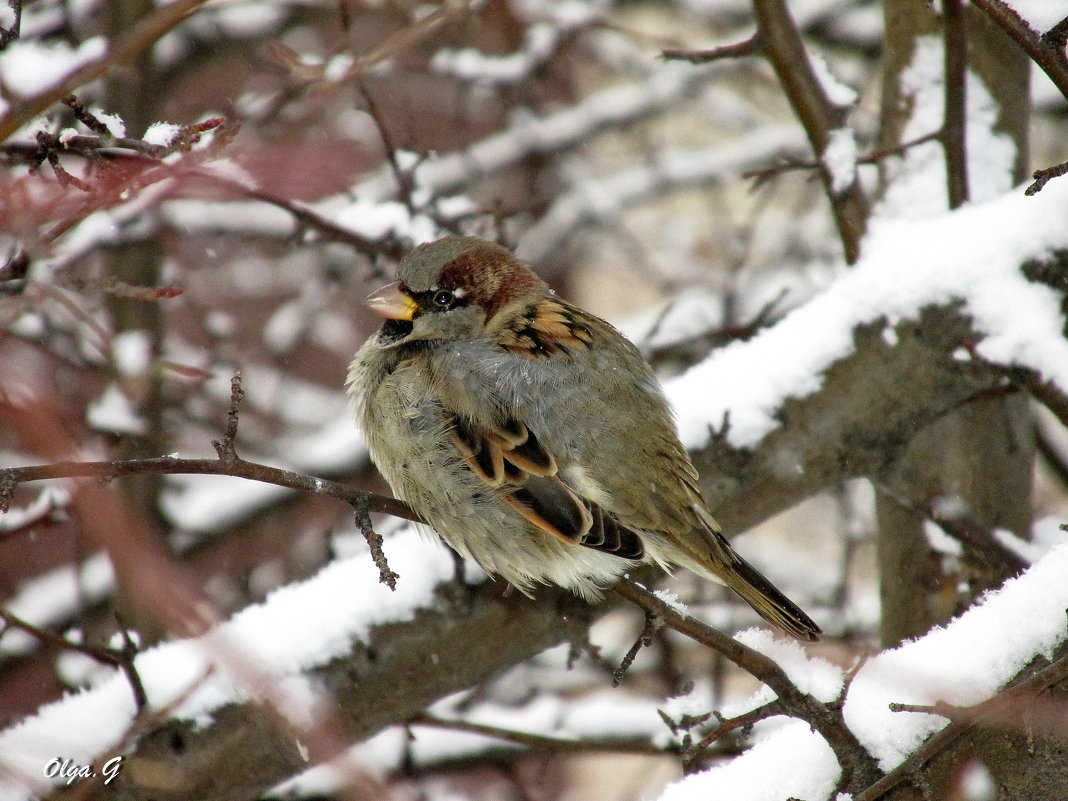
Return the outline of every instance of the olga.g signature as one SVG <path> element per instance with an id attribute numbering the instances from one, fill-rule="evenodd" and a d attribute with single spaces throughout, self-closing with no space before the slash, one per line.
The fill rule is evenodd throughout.
<path id="1" fill-rule="evenodd" d="M 81 765 L 68 758 L 56 757 L 48 762 L 43 771 L 46 778 L 53 779 L 65 779 L 67 786 L 77 780 L 98 776 L 92 765 Z M 103 776 L 105 785 L 109 784 L 118 774 L 121 768 L 123 757 L 117 756 L 111 758 L 101 766 L 99 775 Z"/>

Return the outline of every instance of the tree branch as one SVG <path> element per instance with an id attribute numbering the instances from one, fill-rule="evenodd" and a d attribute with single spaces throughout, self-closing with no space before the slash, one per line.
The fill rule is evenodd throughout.
<path id="1" fill-rule="evenodd" d="M 807 134 L 815 154 L 820 158 L 830 143 L 832 131 L 844 125 L 844 111 L 831 103 L 811 63 L 785 0 L 752 0 L 761 48 L 773 67 L 792 107 Z M 833 192 L 831 173 L 824 167 L 821 173 L 848 263 L 854 263 L 859 257 L 861 239 L 866 229 L 868 202 L 857 180 L 843 191 Z"/>
<path id="2" fill-rule="evenodd" d="M 739 42 L 702 50 L 664 49 L 661 53 L 661 57 L 665 60 L 680 60 L 695 64 L 702 64 L 723 59 L 745 57 L 759 54 L 761 50 L 761 43 L 759 37 L 755 35 Z"/>
<path id="3" fill-rule="evenodd" d="M 286 488 L 329 497 L 354 505 L 366 500 L 371 511 L 380 512 L 419 522 L 418 516 L 403 502 L 397 499 L 360 490 L 343 484 L 237 458 L 226 464 L 216 459 L 189 459 L 170 456 L 144 459 L 88 462 L 61 461 L 49 464 L 0 469 L 0 511 L 6 511 L 5 497 L 10 503 L 10 495 L 3 492 L 5 488 L 28 482 L 48 479 L 90 477 L 108 479 L 137 474 L 190 474 L 230 476 L 268 483 Z"/>
<path id="4" fill-rule="evenodd" d="M 1057 660 L 1043 669 L 1014 683 L 989 699 L 969 709 L 967 714 L 954 721 L 930 738 L 898 766 L 860 793 L 854 796 L 854 801 L 875 801 L 884 797 L 895 787 L 905 781 L 971 729 L 991 720 L 1005 715 L 1015 708 L 1018 713 L 1020 705 L 1030 703 L 1047 689 L 1064 681 L 1068 675 L 1068 653 L 1063 653 Z"/>
<path id="5" fill-rule="evenodd" d="M 1064 97 L 1068 100 L 1068 59 L 1065 55 L 1063 46 L 1058 50 L 1051 41 L 1042 37 L 1012 8 L 1002 0 L 972 0 L 972 3 L 986 14 L 1013 39 L 1048 76 L 1061 92 Z"/>
<path id="6" fill-rule="evenodd" d="M 777 695 L 783 713 L 805 721 L 823 736 L 837 757 L 843 773 L 841 786 L 848 792 L 855 792 L 873 782 L 880 774 L 874 760 L 845 724 L 839 704 L 824 704 L 799 689 L 776 662 L 730 637 L 679 611 L 636 583 L 624 578 L 613 587 L 614 592 L 643 609 L 647 615 L 663 621 L 665 625 L 719 653 L 770 687 Z"/>
<path id="7" fill-rule="evenodd" d="M 158 8 L 138 21 L 130 30 L 117 40 L 107 53 L 72 71 L 55 84 L 36 94 L 13 103 L 0 119 L 0 141 L 4 141 L 35 116 L 90 81 L 103 76 L 112 66 L 129 61 L 152 46 L 161 37 L 176 26 L 206 0 L 176 0 L 169 4 Z"/>
<path id="8" fill-rule="evenodd" d="M 444 719 L 429 713 L 420 713 L 409 720 L 407 725 L 424 726 L 480 734 L 542 751 L 576 753 L 590 752 L 601 753 L 625 753 L 649 755 L 670 755 L 676 753 L 673 747 L 658 747 L 645 738 L 564 738 L 526 732 L 459 719 Z"/>
<path id="9" fill-rule="evenodd" d="M 958 208 L 969 199 L 967 153 L 967 89 L 968 43 L 967 16 L 962 0 L 944 0 L 944 60 L 945 74 L 943 146 L 945 152 L 948 188 L 949 208 Z"/>

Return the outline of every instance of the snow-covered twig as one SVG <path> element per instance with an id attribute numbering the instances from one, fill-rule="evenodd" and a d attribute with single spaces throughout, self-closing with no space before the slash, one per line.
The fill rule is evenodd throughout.
<path id="1" fill-rule="evenodd" d="M 1030 704 L 1047 689 L 1068 678 L 1068 653 L 1064 653 L 1051 664 L 1027 677 L 1021 679 L 987 700 L 968 708 L 963 708 L 942 704 L 935 704 L 924 709 L 916 705 L 902 705 L 890 706 L 894 710 L 923 712 L 944 715 L 952 720 L 951 724 L 934 735 L 895 768 L 856 796 L 852 801 L 877 801 L 895 787 L 907 780 L 928 762 L 975 726 L 1007 716 L 1016 721 L 1020 719 L 1022 707 Z"/>
<path id="2" fill-rule="evenodd" d="M 806 722 L 823 736 L 837 757 L 842 770 L 841 787 L 847 792 L 856 792 L 867 786 L 880 775 L 874 760 L 843 722 L 841 704 L 825 704 L 799 689 L 777 663 L 763 654 L 683 613 L 634 582 L 624 579 L 613 588 L 615 592 L 643 609 L 647 615 L 657 616 L 665 625 L 721 654 L 735 664 L 767 685 L 776 693 L 783 712 Z"/>
<path id="3" fill-rule="evenodd" d="M 1061 92 L 1064 97 L 1068 100 L 1068 58 L 1065 54 L 1063 45 L 1058 49 L 1053 42 L 1046 39 L 1033 29 L 1029 23 L 1020 16 L 1018 12 L 1003 0 L 973 0 L 973 4 L 987 15 L 991 20 L 1005 31 L 1048 76 Z"/>
<path id="4" fill-rule="evenodd" d="M 206 1 L 204 0 L 175 0 L 175 2 L 156 8 L 134 24 L 100 56 L 91 59 L 40 91 L 11 104 L 0 118 L 0 141 L 4 141 L 35 116 L 85 84 L 105 74 L 113 65 L 132 61 L 134 57 L 146 50 Z"/>

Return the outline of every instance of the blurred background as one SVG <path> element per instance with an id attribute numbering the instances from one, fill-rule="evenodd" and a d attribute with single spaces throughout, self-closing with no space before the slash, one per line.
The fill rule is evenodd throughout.
<path id="1" fill-rule="evenodd" d="M 19 103 L 38 96 L 60 65 L 87 63 L 98 43 L 152 38 L 137 24 L 159 10 L 151 0 L 30 0 L 18 4 L 20 35 L 0 49 L 3 112 L 16 122 L 0 155 L 0 395 L 39 397 L 57 421 L 50 448 L 31 443 L 16 430 L 0 430 L 0 467 L 69 458 L 109 460 L 163 456 L 210 457 L 225 427 L 232 374 L 240 370 L 246 394 L 237 451 L 249 459 L 388 493 L 369 463 L 342 389 L 348 361 L 378 323 L 359 304 L 410 246 L 452 231 L 477 234 L 513 247 L 563 295 L 620 326 L 666 378 L 783 316 L 846 270 L 840 240 L 804 135 L 770 65 L 752 55 L 697 64 L 663 54 L 745 41 L 753 34 L 753 10 L 743 0 L 486 0 L 482 2 L 231 0 L 204 3 L 127 59 L 75 88 L 76 98 L 21 119 Z M 348 507 L 327 498 L 215 476 L 152 475 L 116 483 L 226 613 L 316 571 L 357 536 Z M 684 769 L 674 757 L 530 751 L 446 731 L 394 729 L 366 745 L 366 760 L 405 798 L 614 800 L 649 798 Z M 843 664 L 880 641 L 873 490 L 858 480 L 764 523 L 736 543 L 803 607 L 836 624 L 817 652 Z M 20 485 L 0 526 L 0 605 L 26 622 L 86 643 L 115 642 L 116 614 L 147 646 L 162 633 L 116 585 L 108 563 L 69 521 L 67 484 Z M 847 112 L 861 154 L 886 147 L 887 11 L 902 5 L 861 0 L 794 0 L 789 7 L 831 98 Z M 589 716 L 625 719 L 627 697 L 677 697 L 680 715 L 756 688 L 709 653 L 663 631 L 639 657 L 615 699 Z M 466 696 L 521 708 L 540 689 L 595 702 L 641 627 L 640 616 L 622 610 L 596 624 L 590 638 L 600 649 L 575 660 L 558 648 Z M 6 726 L 109 667 L 8 625 L 0 634 L 0 725 Z M 1036 70 L 1027 83 L 1023 174 L 1068 158 L 1068 106 L 1047 78 Z M 1068 514 L 1068 441 L 1052 419 L 1041 418 L 1032 498 L 1039 537 Z M 728 631 L 758 622 L 717 587 L 679 576 L 672 590 Z M 861 166 L 860 182 L 877 196 L 884 159 Z M 955 560 L 953 543 L 933 543 L 934 559 Z"/>

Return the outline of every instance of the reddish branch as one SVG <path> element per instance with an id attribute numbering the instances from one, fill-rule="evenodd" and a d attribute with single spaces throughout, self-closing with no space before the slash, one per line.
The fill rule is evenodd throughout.
<path id="1" fill-rule="evenodd" d="M 70 72 L 55 84 L 42 91 L 11 104 L 6 113 L 0 119 L 0 141 L 6 140 L 20 128 L 49 107 L 80 87 L 106 74 L 113 66 L 129 62 L 152 46 L 166 33 L 175 27 L 206 0 L 176 0 L 169 4 L 161 6 L 145 16 L 114 42 L 105 54 Z"/>

